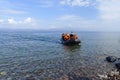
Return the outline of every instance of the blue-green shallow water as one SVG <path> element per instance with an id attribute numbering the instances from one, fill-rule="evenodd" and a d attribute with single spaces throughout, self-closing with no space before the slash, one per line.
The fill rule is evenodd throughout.
<path id="1" fill-rule="evenodd" d="M 111 55 L 115 56 L 120 57 L 120 33 L 113 33 L 109 32 L 105 33 L 99 32 L 76 32 L 82 43 L 80 45 L 72 46 L 66 46 L 61 44 L 60 42 L 61 32 L 50 32 L 30 31 L 1 31 L 0 34 L 0 80 L 31 80 L 28 78 L 33 78 L 37 80 L 58 80 L 65 76 L 72 77 L 76 75 L 78 77 L 90 77 L 96 79 L 97 74 L 102 74 L 112 69 L 114 69 L 114 67 L 112 64 L 108 63 L 105 61 L 105 57 Z"/>

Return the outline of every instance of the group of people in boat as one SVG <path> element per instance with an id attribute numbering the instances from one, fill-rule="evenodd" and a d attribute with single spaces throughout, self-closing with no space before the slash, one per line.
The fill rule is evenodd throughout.
<path id="1" fill-rule="evenodd" d="M 70 34 L 66 33 L 67 34 L 63 33 L 62 35 L 62 39 L 65 41 L 72 40 L 76 40 L 78 38 L 75 34 L 71 33 Z"/>

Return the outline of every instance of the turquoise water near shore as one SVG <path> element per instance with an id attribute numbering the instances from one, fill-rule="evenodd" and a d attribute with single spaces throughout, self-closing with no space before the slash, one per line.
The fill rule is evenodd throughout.
<path id="1" fill-rule="evenodd" d="M 102 74 L 110 70 L 116 68 L 111 64 L 106 62 L 105 59 L 106 56 L 115 56 L 120 57 L 120 33 L 118 32 L 75 32 L 78 36 L 82 43 L 80 45 L 72 46 L 68 46 L 62 45 L 60 40 L 61 34 L 63 32 L 51 32 L 31 31 L 1 31 L 0 34 L 0 79 L 23 80 L 27 80 L 27 77 L 31 77 L 37 79 L 35 80 L 48 79 L 56 80 L 66 75 L 69 76 L 73 76 L 75 75 L 81 77 L 87 77 L 96 78 L 97 74 Z"/>

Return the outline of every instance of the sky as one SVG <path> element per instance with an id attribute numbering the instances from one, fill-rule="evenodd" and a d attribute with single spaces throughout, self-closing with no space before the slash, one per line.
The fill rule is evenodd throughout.
<path id="1" fill-rule="evenodd" d="M 120 31 L 120 0 L 0 0 L 0 29 L 28 29 L 47 30 L 68 30 L 73 31 L 71 30 L 82 31 Z"/>

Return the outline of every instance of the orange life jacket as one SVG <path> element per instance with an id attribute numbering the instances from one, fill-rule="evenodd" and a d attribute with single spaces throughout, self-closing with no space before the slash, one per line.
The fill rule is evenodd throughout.
<path id="1" fill-rule="evenodd" d="M 68 40 L 70 40 L 70 35 L 68 34 L 64 34 L 63 37 L 63 39 L 67 41 Z"/>
<path id="2" fill-rule="evenodd" d="M 77 36 L 75 35 L 73 35 L 73 39 L 77 39 Z"/>

